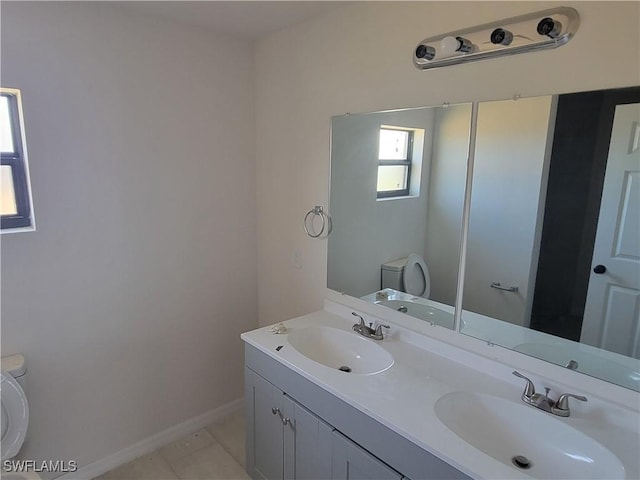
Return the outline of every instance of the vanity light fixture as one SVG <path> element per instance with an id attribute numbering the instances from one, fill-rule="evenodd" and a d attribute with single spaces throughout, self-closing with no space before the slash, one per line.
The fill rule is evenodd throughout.
<path id="1" fill-rule="evenodd" d="M 538 50 L 556 48 L 565 44 L 575 35 L 579 25 L 579 14 L 573 7 L 558 7 L 553 9 L 523 15 L 428 38 L 419 43 L 413 52 L 413 62 L 417 69 L 428 69 L 471 61 L 528 52 Z"/>

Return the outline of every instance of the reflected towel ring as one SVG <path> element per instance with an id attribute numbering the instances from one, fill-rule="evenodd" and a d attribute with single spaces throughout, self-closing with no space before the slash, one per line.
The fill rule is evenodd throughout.
<path id="1" fill-rule="evenodd" d="M 331 217 L 324 211 L 322 206 L 316 206 L 306 214 L 304 218 L 304 227 L 305 231 L 309 237 L 314 238 L 318 238 L 322 236 L 325 231 L 327 236 L 331 233 L 332 227 Z M 321 227 L 319 232 L 316 232 L 314 226 L 314 220 L 316 216 L 319 216 L 321 220 Z M 310 222 L 309 221 L 309 217 L 313 215 Z"/>

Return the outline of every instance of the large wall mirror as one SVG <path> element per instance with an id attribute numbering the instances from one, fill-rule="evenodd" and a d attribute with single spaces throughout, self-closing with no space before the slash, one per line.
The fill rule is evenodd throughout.
<path id="1" fill-rule="evenodd" d="M 465 191 L 472 107 L 468 104 L 334 117 L 332 121 L 331 214 L 335 222 L 328 249 L 328 287 L 452 329 L 459 271 L 464 274 L 460 308 L 461 332 L 640 392 L 640 99 L 640 87 L 621 89 L 478 103 L 471 190 Z M 462 224 L 467 225 L 466 263 L 459 269 Z M 469 196 L 468 211 L 463 210 L 465 194 Z"/>

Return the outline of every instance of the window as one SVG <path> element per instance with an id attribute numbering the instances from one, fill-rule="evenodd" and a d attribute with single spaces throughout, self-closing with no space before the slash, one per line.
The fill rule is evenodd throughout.
<path id="1" fill-rule="evenodd" d="M 386 127 L 381 127 L 379 133 L 378 165 L 377 188 L 377 198 L 382 198 L 404 196 L 409 195 L 410 189 L 412 157 L 413 147 L 413 131 L 409 130 Z"/>
<path id="2" fill-rule="evenodd" d="M 28 169 L 22 114 L 20 91 L 15 89 L 0 88 L 0 151 L 1 155 L 0 174 L 0 223 L 2 231 L 14 229 L 21 229 L 33 227 L 31 196 Z"/>

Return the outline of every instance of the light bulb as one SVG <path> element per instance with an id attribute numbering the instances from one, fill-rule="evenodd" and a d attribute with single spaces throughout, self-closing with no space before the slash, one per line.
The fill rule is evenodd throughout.
<path id="1" fill-rule="evenodd" d="M 445 36 L 440 42 L 440 49 L 439 53 L 438 58 L 446 58 L 455 55 L 457 50 L 459 46 L 459 43 L 456 37 L 450 36 Z"/>
<path id="2" fill-rule="evenodd" d="M 474 46 L 470 41 L 462 37 L 446 36 L 440 42 L 439 56 L 438 54 L 436 59 L 442 59 L 457 55 L 464 53 L 468 53 L 472 51 Z"/>

